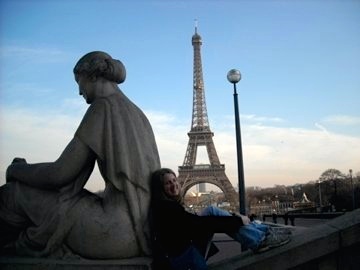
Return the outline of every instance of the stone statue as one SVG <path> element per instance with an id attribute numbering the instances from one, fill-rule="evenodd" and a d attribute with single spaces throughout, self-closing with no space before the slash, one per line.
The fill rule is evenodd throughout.
<path id="1" fill-rule="evenodd" d="M 17 255 L 39 257 L 62 257 L 75 254 L 85 258 L 116 259 L 150 255 L 150 234 L 148 220 L 148 214 L 150 199 L 150 177 L 152 172 L 160 168 L 160 164 L 157 147 L 151 126 L 143 112 L 127 98 L 117 86 L 125 80 L 126 72 L 122 63 L 104 52 L 96 51 L 87 54 L 80 59 L 74 69 L 75 79 L 79 86 L 79 92 L 90 105 L 73 138 L 56 161 L 47 163 L 29 164 L 22 158 L 16 158 L 8 168 L 6 174 L 7 183 L 0 187 L 0 249 L 4 252 L 14 251 Z M 96 161 L 105 183 L 105 190 L 101 197 L 83 188 L 93 170 Z"/>

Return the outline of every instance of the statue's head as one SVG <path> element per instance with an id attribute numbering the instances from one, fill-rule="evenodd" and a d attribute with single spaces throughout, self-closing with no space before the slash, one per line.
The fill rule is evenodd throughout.
<path id="1" fill-rule="evenodd" d="M 89 53 L 85 55 L 78 61 L 73 70 L 76 81 L 79 75 L 85 76 L 95 81 L 99 77 L 100 77 L 119 84 L 125 81 L 126 75 L 126 70 L 124 66 L 121 61 L 114 59 L 108 54 L 104 52 L 99 51 L 95 51 Z"/>

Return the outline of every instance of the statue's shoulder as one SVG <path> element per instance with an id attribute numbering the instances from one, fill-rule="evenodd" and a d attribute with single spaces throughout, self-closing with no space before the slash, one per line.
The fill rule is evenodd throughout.
<path id="1" fill-rule="evenodd" d="M 100 111 L 104 111 L 105 108 L 110 105 L 110 100 L 107 98 L 99 98 L 92 102 L 88 109 L 87 110 L 86 114 L 91 114 L 95 112 L 99 113 Z"/>

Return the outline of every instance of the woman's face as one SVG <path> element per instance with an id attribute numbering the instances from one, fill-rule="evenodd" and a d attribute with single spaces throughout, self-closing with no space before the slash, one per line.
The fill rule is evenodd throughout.
<path id="1" fill-rule="evenodd" d="M 171 173 L 166 173 L 163 178 L 163 185 L 165 194 L 169 197 L 175 197 L 179 195 L 180 193 L 180 186 L 177 180 L 176 176 Z"/>
<path id="2" fill-rule="evenodd" d="M 88 104 L 91 104 L 94 100 L 96 96 L 96 81 L 93 81 L 89 79 L 89 78 L 85 76 L 79 75 L 77 78 L 77 82 L 79 86 L 79 94 L 82 95 Z"/>

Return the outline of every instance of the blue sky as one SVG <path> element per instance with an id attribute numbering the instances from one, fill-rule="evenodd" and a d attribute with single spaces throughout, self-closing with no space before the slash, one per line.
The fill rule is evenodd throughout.
<path id="1" fill-rule="evenodd" d="M 0 0 L 0 174 L 0 183 L 4 182 L 6 168 L 14 156 L 24 156 L 29 163 L 55 160 L 72 137 L 87 107 L 80 95 L 72 73 L 72 68 L 80 57 L 89 51 L 100 50 L 105 51 L 123 62 L 127 69 L 127 79 L 119 88 L 146 113 L 154 129 L 162 164 L 175 170 L 183 161 L 188 140 L 187 133 L 191 126 L 193 55 L 191 38 L 194 33 L 194 19 L 198 19 L 198 31 L 203 40 L 202 59 L 207 107 L 211 131 L 215 132 L 214 141 L 221 162 L 226 165 L 226 173 L 235 187 L 237 182 L 233 101 L 232 86 L 226 79 L 226 73 L 232 68 L 240 69 L 243 78 L 238 85 L 246 186 L 267 186 L 302 183 L 318 179 L 322 172 L 333 167 L 345 173 L 350 169 L 360 172 L 360 1 L 354 1 L 178 1 L 87 1 L 83 0 L 45 1 Z M 88 186 L 92 191 L 102 187 L 100 176 L 95 172 Z M 199 149 L 198 163 L 208 163 L 204 149 Z"/>

